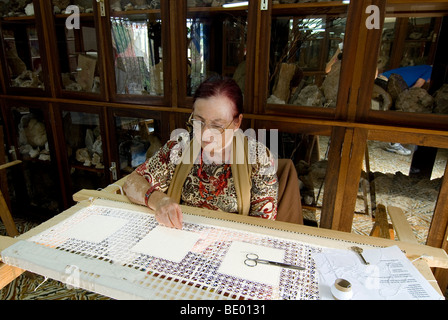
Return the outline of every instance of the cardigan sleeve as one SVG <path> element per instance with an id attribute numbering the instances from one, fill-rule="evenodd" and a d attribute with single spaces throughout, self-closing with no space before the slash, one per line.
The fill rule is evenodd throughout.
<path id="1" fill-rule="evenodd" d="M 269 149 L 259 142 L 253 141 L 249 143 L 256 143 L 257 156 L 255 163 L 252 168 L 251 206 L 249 214 L 251 216 L 261 217 L 267 219 L 275 220 L 277 213 L 278 187 L 278 179 L 275 170 L 274 159 Z"/>
<path id="2" fill-rule="evenodd" d="M 176 161 L 172 158 L 175 153 L 176 152 L 172 152 L 177 144 L 176 142 L 172 141 L 168 141 L 159 151 L 150 158 L 145 161 L 145 162 L 135 169 L 135 171 L 146 179 L 150 185 L 146 197 L 148 198 L 151 193 L 156 190 L 163 192 L 167 191 L 172 179 L 176 165 Z"/>

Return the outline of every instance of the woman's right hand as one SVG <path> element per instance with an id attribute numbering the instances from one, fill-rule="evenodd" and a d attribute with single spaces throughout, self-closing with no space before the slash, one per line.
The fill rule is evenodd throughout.
<path id="1" fill-rule="evenodd" d="M 155 207 L 155 217 L 158 222 L 163 225 L 169 227 L 178 229 L 182 229 L 183 214 L 180 205 L 173 200 L 169 196 L 165 196 L 158 201 Z"/>
<path id="2" fill-rule="evenodd" d="M 161 224 L 173 228 L 182 229 L 182 219 L 183 215 L 179 204 L 177 203 L 164 193 L 156 190 L 152 192 L 147 202 L 145 202 L 146 193 L 151 186 L 145 178 L 134 171 L 134 172 L 129 175 L 123 187 L 123 189 L 130 200 L 135 203 L 143 205 L 147 205 L 150 209 L 154 210 L 156 219 Z"/>

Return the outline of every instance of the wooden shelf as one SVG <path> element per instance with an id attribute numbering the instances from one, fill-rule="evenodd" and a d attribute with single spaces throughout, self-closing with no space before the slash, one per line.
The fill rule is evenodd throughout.
<path id="1" fill-rule="evenodd" d="M 210 13 L 217 12 L 236 12 L 240 11 L 243 12 L 248 10 L 248 6 L 242 6 L 238 7 L 231 8 L 217 7 L 189 7 L 187 8 L 187 12 L 212 12 Z"/>
<path id="2" fill-rule="evenodd" d="M 343 14 L 347 12 L 348 8 L 348 4 L 341 1 L 330 1 L 326 2 L 316 2 L 302 3 L 280 4 L 274 4 L 272 10 L 273 15 L 298 15 L 302 16 L 311 15 L 323 15 L 321 14 L 334 15 Z"/>
<path id="3" fill-rule="evenodd" d="M 406 0 L 388 0 L 386 6 L 386 16 L 405 17 L 423 17 L 428 16 L 435 17 L 444 16 L 448 15 L 448 2 L 441 0 L 416 1 Z"/>
<path id="4" fill-rule="evenodd" d="M 34 15 L 32 16 L 25 16 L 9 17 L 5 17 L 1 18 L 1 20 L 6 22 L 9 21 L 28 21 L 33 22 L 35 21 L 35 17 Z"/>
<path id="5" fill-rule="evenodd" d="M 93 172 L 100 173 L 104 173 L 105 168 L 96 168 L 93 166 L 85 166 L 81 164 L 71 164 L 70 167 L 76 169 L 80 170 Z"/>
<path id="6" fill-rule="evenodd" d="M 24 156 L 22 155 L 21 159 L 24 164 L 28 163 L 39 164 L 46 165 L 50 166 L 53 165 L 51 161 L 52 160 L 41 160 L 37 158 L 32 158 L 29 156 Z"/>
<path id="7" fill-rule="evenodd" d="M 110 14 L 111 17 L 121 17 L 131 15 L 137 15 L 142 14 L 140 15 L 155 14 L 159 14 L 161 13 L 160 9 L 148 9 L 146 10 L 137 10 L 119 11 L 112 11 Z"/>
<path id="8" fill-rule="evenodd" d="M 94 17 L 94 13 L 80 13 L 79 15 L 75 15 L 74 13 L 70 14 L 56 14 L 54 15 L 56 19 L 65 19 L 69 17 L 74 17 L 79 16 L 81 19 L 86 18 L 93 19 Z"/>

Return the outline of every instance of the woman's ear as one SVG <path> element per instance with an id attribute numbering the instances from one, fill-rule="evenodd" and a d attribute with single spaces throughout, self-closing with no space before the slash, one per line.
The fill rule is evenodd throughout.
<path id="1" fill-rule="evenodd" d="M 235 122 L 235 129 L 239 129 L 240 125 L 241 127 L 243 116 L 243 114 L 240 114 L 237 118 L 237 120 Z"/>

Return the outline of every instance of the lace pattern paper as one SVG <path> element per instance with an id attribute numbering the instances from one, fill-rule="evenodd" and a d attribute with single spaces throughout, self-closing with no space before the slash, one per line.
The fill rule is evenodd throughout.
<path id="1" fill-rule="evenodd" d="M 93 204 L 80 210 L 67 219 L 26 241 L 21 241 L 1 253 L 5 262 L 32 271 L 26 262 L 27 259 L 38 265 L 58 270 L 59 274 L 67 274 L 67 267 L 76 268 L 80 286 L 87 281 L 91 285 L 84 285 L 85 289 L 95 291 L 95 283 L 112 287 L 116 290 L 126 291 L 130 294 L 143 298 L 205 299 L 216 298 L 247 299 L 319 299 L 318 276 L 312 255 L 321 251 L 321 248 L 296 241 L 209 224 L 191 223 L 185 213 L 183 230 L 170 230 L 159 225 L 152 214 Z M 306 267 L 302 271 L 263 265 L 266 272 L 278 273 L 278 282 L 264 281 L 262 277 L 244 277 L 244 273 L 225 271 L 244 267 L 244 261 L 230 256 L 229 250 L 241 245 L 258 248 L 258 253 L 261 259 L 271 251 L 279 252 L 283 262 Z M 184 294 L 195 288 L 195 294 Z M 162 249 L 154 243 L 163 244 Z M 59 280 L 64 282 L 64 277 L 59 276 Z M 154 244 L 154 248 L 150 248 L 150 243 Z M 167 232 L 173 236 L 166 237 Z M 160 249 L 166 253 L 161 254 Z"/>

